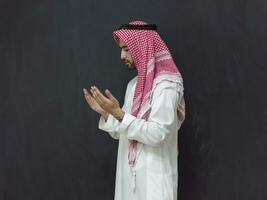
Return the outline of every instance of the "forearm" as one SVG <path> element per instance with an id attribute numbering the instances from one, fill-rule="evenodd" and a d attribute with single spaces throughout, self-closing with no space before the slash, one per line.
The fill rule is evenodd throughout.
<path id="1" fill-rule="evenodd" d="M 107 113 L 102 113 L 99 122 L 99 129 L 103 130 L 104 131 L 109 133 L 111 137 L 115 139 L 119 139 L 119 134 L 116 130 L 116 128 L 120 125 L 119 121 L 120 119 L 120 122 L 123 117 L 125 112 L 123 110 L 125 106 L 123 106 L 122 109 L 116 111 L 118 112 L 114 113 L 112 113 L 116 116 L 114 116 L 111 114 Z"/>
<path id="2" fill-rule="evenodd" d="M 129 113 L 125 113 L 122 122 L 117 126 L 116 131 L 122 134 L 126 135 L 127 138 L 131 140 L 136 140 L 147 145 L 153 146 L 157 146 L 163 141 L 164 141 L 167 136 L 171 131 L 173 126 L 177 123 L 177 110 L 178 98 L 180 94 L 177 93 L 177 89 L 175 87 L 171 88 L 166 88 L 160 93 L 156 97 L 155 103 L 151 105 L 150 109 L 151 109 L 149 116 L 147 120 L 138 118 L 134 116 Z"/>
<path id="3" fill-rule="evenodd" d="M 112 115 L 109 114 L 107 118 L 105 120 L 103 116 L 100 117 L 98 125 L 98 128 L 108 133 L 109 133 L 110 136 L 115 139 L 119 139 L 119 135 L 121 135 L 116 131 L 116 127 L 119 125 L 119 121 L 115 119 Z"/>
<path id="4" fill-rule="evenodd" d="M 127 113 L 119 126 L 118 126 L 116 130 L 121 134 L 125 134 L 128 139 L 133 140 L 137 140 L 137 141 L 147 145 L 153 146 L 157 146 L 165 139 L 169 132 L 169 130 L 167 124 L 162 124 L 152 121 L 145 121 L 144 119 L 140 119 L 133 116 Z"/>

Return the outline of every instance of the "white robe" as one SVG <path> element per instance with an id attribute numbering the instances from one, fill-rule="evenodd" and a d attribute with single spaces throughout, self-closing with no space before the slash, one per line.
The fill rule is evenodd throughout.
<path id="1" fill-rule="evenodd" d="M 137 76 L 128 83 L 125 97 L 122 109 L 126 112 L 121 123 L 110 114 L 106 122 L 103 117 L 100 117 L 99 124 L 99 128 L 109 133 L 112 138 L 119 139 L 117 161 L 115 192 L 115 200 L 177 200 L 178 173 L 177 164 L 177 159 L 178 155 L 177 148 L 177 134 L 181 124 L 177 120 L 177 116 L 176 112 L 178 104 L 183 96 L 183 89 L 182 78 L 179 83 L 175 83 L 164 81 L 158 84 L 153 93 L 151 104 L 151 111 L 147 121 L 137 118 L 131 114 L 131 109 L 132 101 L 137 80 Z M 138 158 L 135 166 L 136 174 L 136 189 L 132 190 L 132 174 L 128 162 L 128 139 L 136 140 L 144 144 Z"/>

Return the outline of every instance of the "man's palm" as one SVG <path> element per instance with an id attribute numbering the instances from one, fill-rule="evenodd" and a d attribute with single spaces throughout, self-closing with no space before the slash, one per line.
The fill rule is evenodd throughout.
<path id="1" fill-rule="evenodd" d="M 93 97 L 92 97 L 86 89 L 82 90 L 84 91 L 84 95 L 86 100 L 88 104 L 91 108 L 93 110 L 98 113 L 102 115 L 105 113 L 106 113 L 106 110 L 105 112 Z"/>

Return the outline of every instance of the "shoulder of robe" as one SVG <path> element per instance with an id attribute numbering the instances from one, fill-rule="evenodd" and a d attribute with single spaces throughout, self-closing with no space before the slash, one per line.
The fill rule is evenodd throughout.
<path id="1" fill-rule="evenodd" d="M 170 82 L 172 81 L 163 80 L 162 82 L 158 83 L 153 92 L 155 95 L 156 96 L 158 95 L 156 94 L 160 94 L 162 93 L 164 89 L 173 89 L 174 91 L 181 92 L 179 91 L 183 92 L 184 89 L 183 84 L 183 79 L 181 78 L 179 78 L 177 82 Z"/>

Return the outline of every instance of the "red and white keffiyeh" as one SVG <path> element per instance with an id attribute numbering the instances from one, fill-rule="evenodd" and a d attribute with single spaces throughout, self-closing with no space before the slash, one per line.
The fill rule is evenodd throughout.
<path id="1" fill-rule="evenodd" d="M 150 112 L 149 105 L 153 91 L 159 82 L 166 81 L 177 82 L 181 79 L 181 75 L 176 66 L 173 60 L 169 50 L 165 43 L 161 38 L 159 34 L 154 30 L 142 30 L 124 29 L 120 29 L 113 32 L 114 39 L 118 43 L 120 39 L 126 44 L 133 59 L 137 69 L 138 74 L 137 79 L 137 83 L 134 94 L 132 108 L 130 113 L 134 116 L 147 120 Z M 138 147 L 139 142 L 135 140 L 129 140 L 128 162 L 131 167 L 136 163 L 138 152 Z M 177 112 L 179 123 L 183 123 L 185 116 L 185 106 L 184 99 L 182 96 L 182 100 L 178 105 Z M 145 25 L 148 23 L 141 21 L 134 21 L 129 23 L 133 25 Z"/>

